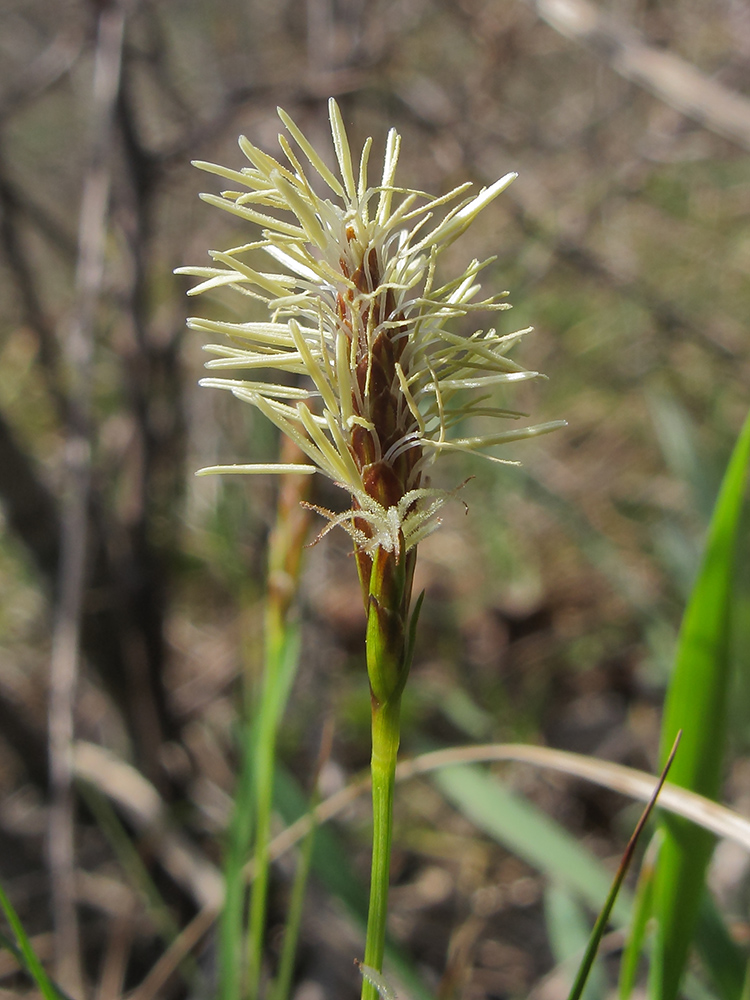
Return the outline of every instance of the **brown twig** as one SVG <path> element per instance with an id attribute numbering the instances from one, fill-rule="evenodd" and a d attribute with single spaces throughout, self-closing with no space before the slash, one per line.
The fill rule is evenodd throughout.
<path id="1" fill-rule="evenodd" d="M 54 624 L 50 668 L 49 721 L 49 747 L 51 798 L 49 841 L 57 980 L 67 992 L 81 997 L 83 988 L 75 894 L 75 865 L 72 781 L 73 763 L 74 706 L 79 664 L 81 621 L 86 570 L 87 524 L 90 489 L 90 432 L 89 419 L 95 315 L 102 283 L 106 228 L 111 180 L 110 150 L 113 115 L 119 84 L 125 13 L 121 4 L 113 3 L 100 10 L 91 101 L 91 142 L 88 168 L 85 175 L 79 229 L 75 314 L 66 338 L 72 406 L 65 450 L 66 498 L 64 506 L 58 600 Z"/>
<path id="2" fill-rule="evenodd" d="M 159 992 L 181 962 L 185 958 L 212 926 L 218 915 L 218 910 L 207 906 L 197 914 L 160 958 L 136 990 L 130 994 L 128 1000 L 152 1000 Z"/>
<path id="3" fill-rule="evenodd" d="M 95 1000 L 115 1000 L 123 995 L 123 986 L 135 928 L 135 914 L 131 911 L 118 915 L 111 920 L 109 934 Z"/>

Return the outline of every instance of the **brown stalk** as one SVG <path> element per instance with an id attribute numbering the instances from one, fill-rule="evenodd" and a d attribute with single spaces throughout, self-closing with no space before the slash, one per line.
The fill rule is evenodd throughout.
<path id="1" fill-rule="evenodd" d="M 53 630 L 50 670 L 49 714 L 49 756 L 51 797 L 49 845 L 55 942 L 56 979 L 68 993 L 81 997 L 83 985 L 75 894 L 74 802 L 72 789 L 73 767 L 74 709 L 79 667 L 83 597 L 86 573 L 87 525 L 90 490 L 90 404 L 95 317 L 102 284 L 106 228 L 111 180 L 111 137 L 115 103 L 119 87 L 125 16 L 123 6 L 113 3 L 100 9 L 91 104 L 91 148 L 84 184 L 79 229 L 75 314 L 65 339 L 73 408 L 65 448 L 66 499 L 64 503 L 58 599 Z"/>

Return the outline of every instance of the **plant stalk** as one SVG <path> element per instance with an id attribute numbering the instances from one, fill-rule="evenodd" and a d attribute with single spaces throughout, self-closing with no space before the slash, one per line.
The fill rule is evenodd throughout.
<path id="1" fill-rule="evenodd" d="M 309 514 L 300 504 L 309 491 L 309 477 L 289 475 L 285 480 L 279 495 L 276 523 L 269 539 L 268 590 L 265 612 L 265 650 L 263 679 L 252 737 L 249 779 L 251 783 L 250 800 L 253 821 L 255 878 L 250 899 L 247 934 L 246 975 L 244 991 L 235 970 L 224 970 L 235 990 L 252 1000 L 257 1000 L 260 995 L 270 869 L 269 849 L 278 727 L 285 710 L 296 671 L 299 653 L 299 631 L 290 621 L 290 610 L 296 593 Z M 280 459 L 286 464 L 298 462 L 302 456 L 294 442 L 284 440 Z M 241 920 L 241 907 L 234 916 Z M 230 994 L 224 1000 L 238 1000 Z"/>
<path id="2" fill-rule="evenodd" d="M 267 900 L 270 870 L 268 847 L 270 836 L 274 770 L 279 706 L 275 705 L 275 676 L 280 667 L 280 659 L 276 652 L 278 644 L 267 637 L 268 646 L 266 658 L 261 707 L 256 725 L 254 762 L 255 836 L 254 862 L 256 874 L 251 891 L 248 923 L 247 982 L 247 994 L 251 1000 L 257 1000 L 259 995 L 265 932 Z"/>
<path id="3" fill-rule="evenodd" d="M 373 556 L 367 596 L 367 666 L 371 692 L 372 714 L 372 753 L 371 758 L 373 825 L 371 880 L 364 964 L 378 973 L 382 971 L 385 942 L 393 818 L 395 774 L 400 738 L 400 716 L 401 696 L 409 669 L 407 627 L 414 557 L 413 553 L 400 558 L 379 548 Z M 364 979 L 361 1000 L 376 1000 L 378 990 L 373 983 Z"/>
<path id="4" fill-rule="evenodd" d="M 400 736 L 400 694 L 392 700 L 382 705 L 373 704 L 371 773 L 372 778 L 373 831 L 371 877 L 365 957 L 365 965 L 381 972 L 385 943 L 390 867 L 395 773 Z M 377 991 L 373 984 L 363 981 L 362 1000 L 376 1000 Z"/>

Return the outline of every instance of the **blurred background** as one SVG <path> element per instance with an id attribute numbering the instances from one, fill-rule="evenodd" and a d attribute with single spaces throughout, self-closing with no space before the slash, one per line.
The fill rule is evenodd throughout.
<path id="1" fill-rule="evenodd" d="M 0 876 L 43 958 L 65 937 L 67 905 L 78 912 L 84 975 L 104 999 L 141 982 L 174 932 L 212 898 L 237 769 L 243 679 L 260 670 L 267 540 L 279 486 L 273 478 L 194 479 L 196 468 L 219 462 L 274 461 L 280 445 L 267 422 L 237 401 L 197 386 L 204 359 L 201 336 L 184 328 L 188 313 L 233 318 L 217 299 L 190 300 L 173 269 L 257 237 L 251 228 L 199 201 L 199 191 L 219 191 L 221 182 L 190 167 L 191 158 L 242 167 L 239 134 L 277 156 L 277 104 L 287 109 L 319 151 L 333 161 L 325 99 L 337 97 L 355 150 L 372 134 L 377 165 L 389 126 L 403 135 L 399 183 L 439 194 L 468 179 L 481 186 L 514 169 L 520 177 L 450 252 L 455 262 L 496 254 L 482 281 L 487 292 L 509 288 L 514 309 L 500 317 L 502 333 L 533 325 L 513 356 L 550 377 L 509 392 L 508 403 L 539 421 L 566 418 L 568 429 L 501 453 L 522 468 L 451 458 L 436 469 L 436 484 L 450 490 L 471 475 L 440 529 L 421 546 L 417 585 L 426 598 L 405 709 L 403 752 L 488 740 L 542 743 L 652 770 L 656 764 L 660 707 L 681 614 L 723 468 L 748 406 L 750 274 L 750 9 L 739 1 L 669 0 L 279 0 L 132 0 L 113 5 L 66 0 L 2 0 L 0 7 L 0 631 Z M 534 870 L 483 837 L 424 780 L 397 799 L 392 934 L 438 997 L 550 996 L 554 949 L 545 922 L 545 884 Z M 281 759 L 306 796 L 311 790 L 323 732 L 332 734 L 320 787 L 328 795 L 368 765 L 369 698 L 361 652 L 365 625 L 348 538 L 334 532 L 305 553 L 297 613 L 303 625 L 303 659 L 281 735 Z M 503 771 L 509 781 L 605 860 L 620 852 L 637 813 L 618 796 L 519 766 Z M 298 997 L 355 997 L 360 933 L 321 881 L 313 880 L 297 968 Z M 748 698 L 738 689 L 727 799 L 739 806 L 750 801 Z M 749 932 L 744 862 L 724 850 L 712 876 L 742 935 Z M 368 808 L 362 802 L 336 827 L 355 875 L 367 882 Z M 89 793 L 72 794 L 71 737 L 110 752 L 89 762 Z M 273 964 L 290 877 L 283 862 L 276 871 L 267 956 Z M 181 876 L 153 829 L 156 815 L 185 852 Z M 0 956 L 2 990 L 26 991 L 9 956 Z M 738 615 L 736 656 L 748 664 L 750 614 Z M 328 507 L 342 502 L 316 477 L 312 499 Z M 744 558 L 738 600 L 750 608 L 750 574 Z M 161 995 L 184 996 L 186 980 L 174 975 Z M 211 933 L 198 957 L 211 976 Z M 74 879 L 49 881 L 50 865 Z"/>

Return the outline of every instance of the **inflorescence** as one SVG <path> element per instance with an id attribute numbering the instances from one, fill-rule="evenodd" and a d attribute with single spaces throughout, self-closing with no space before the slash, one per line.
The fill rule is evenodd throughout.
<path id="1" fill-rule="evenodd" d="M 485 452 L 494 446 L 544 433 L 565 425 L 559 421 L 466 437 L 450 437 L 455 427 L 470 416 L 516 418 L 522 415 L 493 405 L 491 396 L 496 386 L 540 377 L 506 357 L 527 329 L 501 336 L 492 328 L 464 336 L 451 328 L 468 313 L 508 309 L 506 292 L 480 299 L 477 276 L 493 259 L 472 261 L 461 275 L 443 284 L 437 284 L 437 259 L 517 176 L 512 172 L 471 197 L 468 182 L 439 197 L 395 185 L 401 138 L 393 128 L 388 134 L 381 181 L 371 186 L 367 178 L 372 139 L 365 141 L 356 172 L 339 107 L 333 99 L 328 104 L 339 177 L 330 170 L 288 114 L 278 109 L 285 128 L 328 191 L 318 195 L 287 136 L 278 136 L 288 167 L 240 137 L 239 144 L 250 164 L 239 171 L 200 161 L 195 165 L 241 188 L 202 198 L 260 228 L 260 239 L 212 256 L 218 267 L 181 267 L 178 272 L 203 278 L 189 295 L 227 285 L 266 304 L 268 321 L 237 323 L 191 318 L 190 328 L 227 335 L 232 344 L 207 347 L 215 357 L 206 364 L 210 370 L 278 371 L 277 381 L 206 377 L 201 384 L 226 389 L 258 409 L 297 444 L 311 464 L 213 466 L 200 473 L 322 472 L 350 493 L 354 508 L 338 516 L 320 511 L 351 534 L 357 549 L 373 552 L 379 547 L 396 554 L 412 547 L 439 523 L 435 515 L 449 494 L 425 485 L 424 472 L 438 454 L 449 451 L 478 452 L 495 461 L 505 461 Z M 260 251 L 272 260 L 273 271 L 261 271 L 250 265 Z"/>

